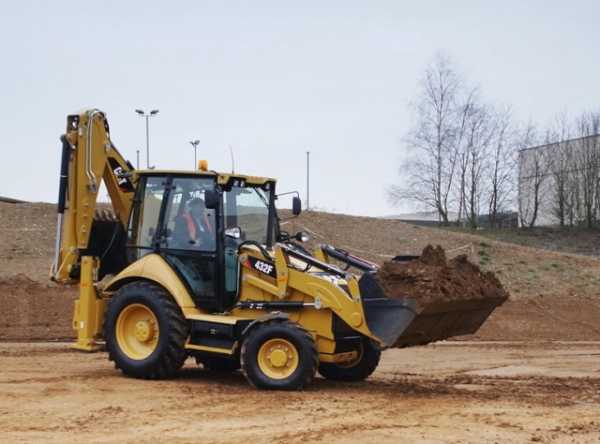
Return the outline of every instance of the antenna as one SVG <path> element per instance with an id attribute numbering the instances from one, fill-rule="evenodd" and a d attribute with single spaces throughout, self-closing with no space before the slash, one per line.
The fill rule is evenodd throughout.
<path id="1" fill-rule="evenodd" d="M 234 173 L 235 165 L 234 161 L 234 157 L 233 150 L 231 144 L 229 144 L 229 148 L 231 160 L 231 172 Z"/>
<path id="2" fill-rule="evenodd" d="M 309 199 L 310 193 L 310 151 L 307 150 L 306 153 L 306 210 L 309 211 L 310 209 L 310 203 Z"/>

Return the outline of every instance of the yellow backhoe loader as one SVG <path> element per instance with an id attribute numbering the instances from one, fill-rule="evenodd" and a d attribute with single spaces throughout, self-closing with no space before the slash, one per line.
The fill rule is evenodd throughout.
<path id="1" fill-rule="evenodd" d="M 189 355 L 213 371 L 242 370 L 249 383 L 260 389 L 300 389 L 309 384 L 317 371 L 327 379 L 354 381 L 366 379 L 377 367 L 382 348 L 422 344 L 477 330 L 494 308 L 494 302 L 478 300 L 454 306 L 450 303 L 417 313 L 412 300 L 389 300 L 373 278 L 377 266 L 329 245 L 322 245 L 311 254 L 301 246 L 305 233 L 290 234 L 280 230 L 275 179 L 210 171 L 203 160 L 196 171 L 136 170 L 119 153 L 111 141 L 105 113 L 93 108 L 68 116 L 66 133 L 61 137 L 62 147 L 55 257 L 50 277 L 58 283 L 79 283 L 79 297 L 74 306 L 73 326 L 77 332 L 76 349 L 94 352 L 104 346 L 115 366 L 128 376 L 152 379 L 174 377 Z M 110 211 L 97 203 L 98 190 L 103 181 L 113 206 Z M 301 210 L 300 198 L 294 196 L 292 213 L 297 216 Z"/>

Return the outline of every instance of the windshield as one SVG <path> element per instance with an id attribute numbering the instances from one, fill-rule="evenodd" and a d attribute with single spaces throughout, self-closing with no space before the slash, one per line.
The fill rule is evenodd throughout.
<path id="1" fill-rule="evenodd" d="M 268 222 L 274 215 L 270 208 L 272 185 L 271 183 L 267 183 L 261 186 L 232 186 L 231 190 L 224 192 L 225 229 L 229 228 L 240 227 L 242 234 L 242 240 L 249 240 L 257 242 L 264 245 L 268 245 L 272 241 L 274 224 Z M 269 236 L 269 227 L 271 232 Z"/>

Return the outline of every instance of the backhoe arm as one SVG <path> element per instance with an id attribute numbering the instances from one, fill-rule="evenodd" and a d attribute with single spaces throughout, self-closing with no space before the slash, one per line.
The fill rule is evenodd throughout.
<path id="1" fill-rule="evenodd" d="M 109 127 L 104 113 L 96 108 L 67 116 L 67 129 L 65 134 L 61 136 L 62 152 L 58 204 L 58 214 L 54 262 L 52 267 L 51 278 L 59 282 L 69 282 L 77 277 L 75 271 L 79 266 L 81 256 L 85 255 L 90 245 L 90 235 L 97 202 L 97 197 L 100 186 L 103 180 L 108 192 L 115 215 L 122 225 L 126 227 L 135 189 L 134 185 L 133 166 L 121 156 L 110 140 Z"/>

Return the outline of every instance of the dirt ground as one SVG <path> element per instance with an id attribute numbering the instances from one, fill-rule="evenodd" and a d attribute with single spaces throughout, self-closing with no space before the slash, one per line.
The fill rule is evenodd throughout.
<path id="1" fill-rule="evenodd" d="M 250 388 L 240 373 L 220 375 L 198 368 L 190 359 L 178 379 L 167 381 L 144 381 L 123 377 L 108 362 L 104 353 L 88 354 L 71 351 L 66 344 L 30 343 L 0 343 L 0 428 L 3 442 L 163 442 L 342 443 L 453 442 L 460 443 L 505 442 L 559 442 L 596 443 L 600 441 L 600 342 L 558 343 L 451 343 L 446 343 L 384 352 L 381 365 L 369 380 L 359 383 L 335 383 L 319 378 L 304 392 L 263 392 Z"/>
<path id="2" fill-rule="evenodd" d="M 0 331 L 0 441 L 5 442 L 157 442 L 348 443 L 447 442 L 466 443 L 497 442 L 600 443 L 600 261 L 591 257 L 542 250 L 444 230 L 413 226 L 397 221 L 309 212 L 285 223 L 283 229 L 308 231 L 314 236 L 310 246 L 325 241 L 382 264 L 396 254 L 417 254 L 428 244 L 443 245 L 450 259 L 464 253 L 484 270 L 494 272 L 511 295 L 508 301 L 494 312 L 475 335 L 427 346 L 384 351 L 381 365 L 369 380 L 357 384 L 329 382 L 319 377 L 305 392 L 259 392 L 249 387 L 240 372 L 225 375 L 210 373 L 189 360 L 176 381 L 143 381 L 122 377 L 108 361 L 105 353 L 87 354 L 71 351 L 67 343 L 47 342 L 71 338 L 72 304 L 78 288 L 57 286 L 48 281 L 56 217 L 54 204 L 0 204 Z"/>

